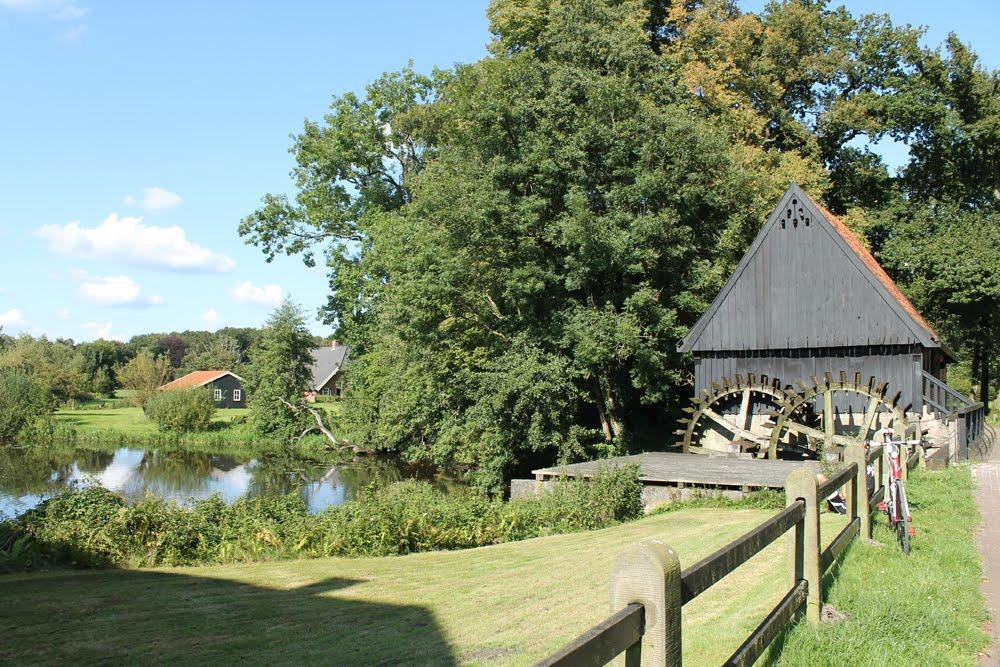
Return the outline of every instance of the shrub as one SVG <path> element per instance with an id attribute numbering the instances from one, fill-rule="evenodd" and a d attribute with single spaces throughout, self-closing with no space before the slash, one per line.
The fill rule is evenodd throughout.
<path id="1" fill-rule="evenodd" d="M 132 567 L 254 561 L 264 559 L 339 556 L 384 556 L 431 550 L 468 548 L 529 538 L 549 534 L 602 527 L 641 516 L 640 488 L 635 467 L 604 472 L 591 482 L 560 482 L 551 494 L 503 503 L 470 489 L 446 495 L 426 482 L 408 481 L 366 489 L 355 500 L 312 516 L 300 496 L 246 498 L 227 507 L 218 497 L 198 502 L 190 509 L 150 496 L 129 507 L 121 496 L 99 487 L 71 491 L 49 500 L 15 520 L 0 524 L 0 566 L 10 569 L 50 563 L 96 566 Z"/>
<path id="2" fill-rule="evenodd" d="M 203 431 L 209 429 L 217 407 L 213 397 L 207 388 L 190 388 L 160 392 L 146 404 L 146 414 L 162 431 L 179 432 Z"/>
<path id="3" fill-rule="evenodd" d="M 50 395 L 44 388 L 21 371 L 13 370 L 0 370 L 0 443 L 13 441 L 28 427 L 32 426 L 41 418 L 51 414 L 53 406 Z"/>

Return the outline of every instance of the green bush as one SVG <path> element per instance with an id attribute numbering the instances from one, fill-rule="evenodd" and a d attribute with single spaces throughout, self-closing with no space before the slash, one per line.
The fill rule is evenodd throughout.
<path id="1" fill-rule="evenodd" d="M 208 430 L 216 411 L 216 405 L 210 390 L 203 388 L 191 388 L 187 389 L 178 389 L 159 393 L 147 402 L 145 412 L 160 430 L 179 433 Z"/>
<path id="2" fill-rule="evenodd" d="M 47 501 L 18 518 L 0 524 L 0 567 L 24 569 L 40 563 L 126 567 L 241 562 L 269 559 L 338 556 L 381 556 L 442 549 L 459 549 L 519 540 L 543 535 L 602 527 L 641 516 L 640 491 L 636 467 L 608 470 L 590 482 L 559 482 L 551 494 L 506 502 L 490 498 L 472 490 L 446 494 L 423 482 L 407 481 L 365 490 L 356 500 L 311 516 L 299 495 L 242 499 L 229 507 L 217 497 L 196 503 L 190 510 L 152 496 L 128 506 L 121 496 L 99 487 L 71 491 Z"/>
<path id="3" fill-rule="evenodd" d="M 39 419 L 51 414 L 53 406 L 51 398 L 48 392 L 25 374 L 16 370 L 0 370 L 0 443 L 13 442 L 26 428 L 34 426 Z"/>

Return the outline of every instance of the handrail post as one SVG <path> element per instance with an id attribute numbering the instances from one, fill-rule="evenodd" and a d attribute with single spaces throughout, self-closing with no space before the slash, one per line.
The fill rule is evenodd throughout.
<path id="1" fill-rule="evenodd" d="M 805 513 L 801 524 L 796 526 L 791 532 L 789 551 L 793 586 L 801 579 L 807 580 L 808 590 L 806 616 L 809 622 L 814 625 L 820 622 L 822 602 L 822 573 L 820 569 L 820 527 L 818 497 L 818 482 L 815 474 L 810 468 L 802 467 L 793 471 L 786 479 L 786 507 L 802 499 L 805 503 Z"/>
<path id="2" fill-rule="evenodd" d="M 645 621 L 642 642 L 626 652 L 626 664 L 630 666 L 640 664 L 661 667 L 681 667 L 681 613 L 682 603 L 680 562 L 674 550 L 660 540 L 645 540 L 621 553 L 617 558 L 613 566 L 610 592 L 612 613 L 631 603 L 643 604 Z"/>
<path id="3" fill-rule="evenodd" d="M 860 516 L 860 534 L 863 540 L 871 540 L 871 521 L 867 490 L 867 455 L 863 446 L 859 443 L 852 443 L 845 448 L 844 459 L 847 465 L 854 463 L 858 466 L 852 483 L 847 486 L 850 491 L 849 507 L 851 520 Z"/>

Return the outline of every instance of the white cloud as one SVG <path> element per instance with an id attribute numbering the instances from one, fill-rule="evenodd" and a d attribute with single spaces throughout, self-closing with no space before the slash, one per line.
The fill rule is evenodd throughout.
<path id="1" fill-rule="evenodd" d="M 0 313 L 0 326 L 5 327 L 23 325 L 25 322 L 22 311 L 18 308 L 14 308 Z"/>
<path id="2" fill-rule="evenodd" d="M 277 306 L 281 302 L 283 295 L 283 291 L 281 287 L 277 285 L 271 284 L 258 287 L 254 285 L 248 280 L 237 285 L 234 289 L 232 294 L 235 301 L 242 303 L 248 303 L 256 305 L 271 307 Z"/>
<path id="3" fill-rule="evenodd" d="M 184 201 L 178 194 L 156 186 L 142 189 L 142 195 L 138 198 L 128 194 L 123 201 L 126 206 L 137 206 L 147 211 L 156 213 L 165 211 L 178 206 Z"/>
<path id="4" fill-rule="evenodd" d="M 116 214 L 111 214 L 95 228 L 84 228 L 79 221 L 72 221 L 64 225 L 45 225 L 35 231 L 36 235 L 48 242 L 51 249 L 62 254 L 96 259 L 119 260 L 141 267 L 193 272 L 227 272 L 235 266 L 234 262 L 224 254 L 217 253 L 189 241 L 184 230 L 178 226 L 165 227 L 143 224 L 141 217 L 120 217 Z"/>
<path id="5" fill-rule="evenodd" d="M 96 339 L 115 340 L 124 342 L 124 337 L 118 334 L 112 333 L 112 322 L 86 322 L 80 326 L 88 332 Z"/>
<path id="6" fill-rule="evenodd" d="M 71 314 L 68 308 L 60 308 L 56 313 L 56 317 L 62 320 L 67 320 L 71 318 Z"/>
<path id="7" fill-rule="evenodd" d="M 204 326 L 210 331 L 216 331 L 219 327 L 220 321 L 220 317 L 215 309 L 210 309 L 201 314 L 201 319 Z"/>
<path id="8" fill-rule="evenodd" d="M 164 304 L 163 298 L 157 295 L 148 296 L 143 294 L 141 286 L 131 278 L 125 275 L 111 276 L 91 276 L 81 273 L 80 280 L 79 293 L 87 300 L 100 305 L 111 306 L 129 306 L 140 307 Z"/>
<path id="9" fill-rule="evenodd" d="M 87 9 L 76 4 L 71 0 L 0 0 L 0 8 L 24 14 L 44 14 L 53 21 L 69 25 L 62 33 L 62 40 L 71 43 L 77 41 L 87 27 L 80 22 L 88 13 Z"/>

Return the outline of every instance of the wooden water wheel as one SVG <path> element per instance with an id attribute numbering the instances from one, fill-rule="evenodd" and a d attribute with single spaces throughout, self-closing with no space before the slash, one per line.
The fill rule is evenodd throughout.
<path id="1" fill-rule="evenodd" d="M 770 441 L 771 429 L 761 415 L 773 414 L 776 408 L 788 402 L 791 398 L 781 386 L 778 380 L 762 374 L 759 379 L 753 374 L 743 377 L 737 373 L 733 379 L 724 377 L 721 384 L 712 381 L 710 389 L 703 390 L 703 396 L 694 398 L 693 405 L 684 409 L 688 416 L 679 420 L 682 427 L 674 432 L 681 437 L 677 444 L 686 453 L 707 453 L 712 450 L 722 453 L 748 453 L 756 451 L 766 451 Z"/>
<path id="2" fill-rule="evenodd" d="M 875 431 L 882 427 L 892 427 L 896 437 L 904 437 L 907 429 L 907 408 L 899 406 L 900 393 L 888 396 L 888 383 L 879 383 L 874 376 L 863 382 L 861 374 L 856 372 L 850 381 L 842 370 L 837 380 L 828 371 L 822 380 L 812 376 L 813 386 L 799 385 L 798 392 L 786 392 L 779 411 L 772 414 L 766 454 L 771 458 L 777 458 L 779 446 L 794 449 L 806 455 L 818 456 L 822 453 L 836 453 L 848 444 L 869 440 Z M 838 415 L 835 406 L 840 402 L 837 397 L 861 396 L 867 405 L 864 413 Z"/>

